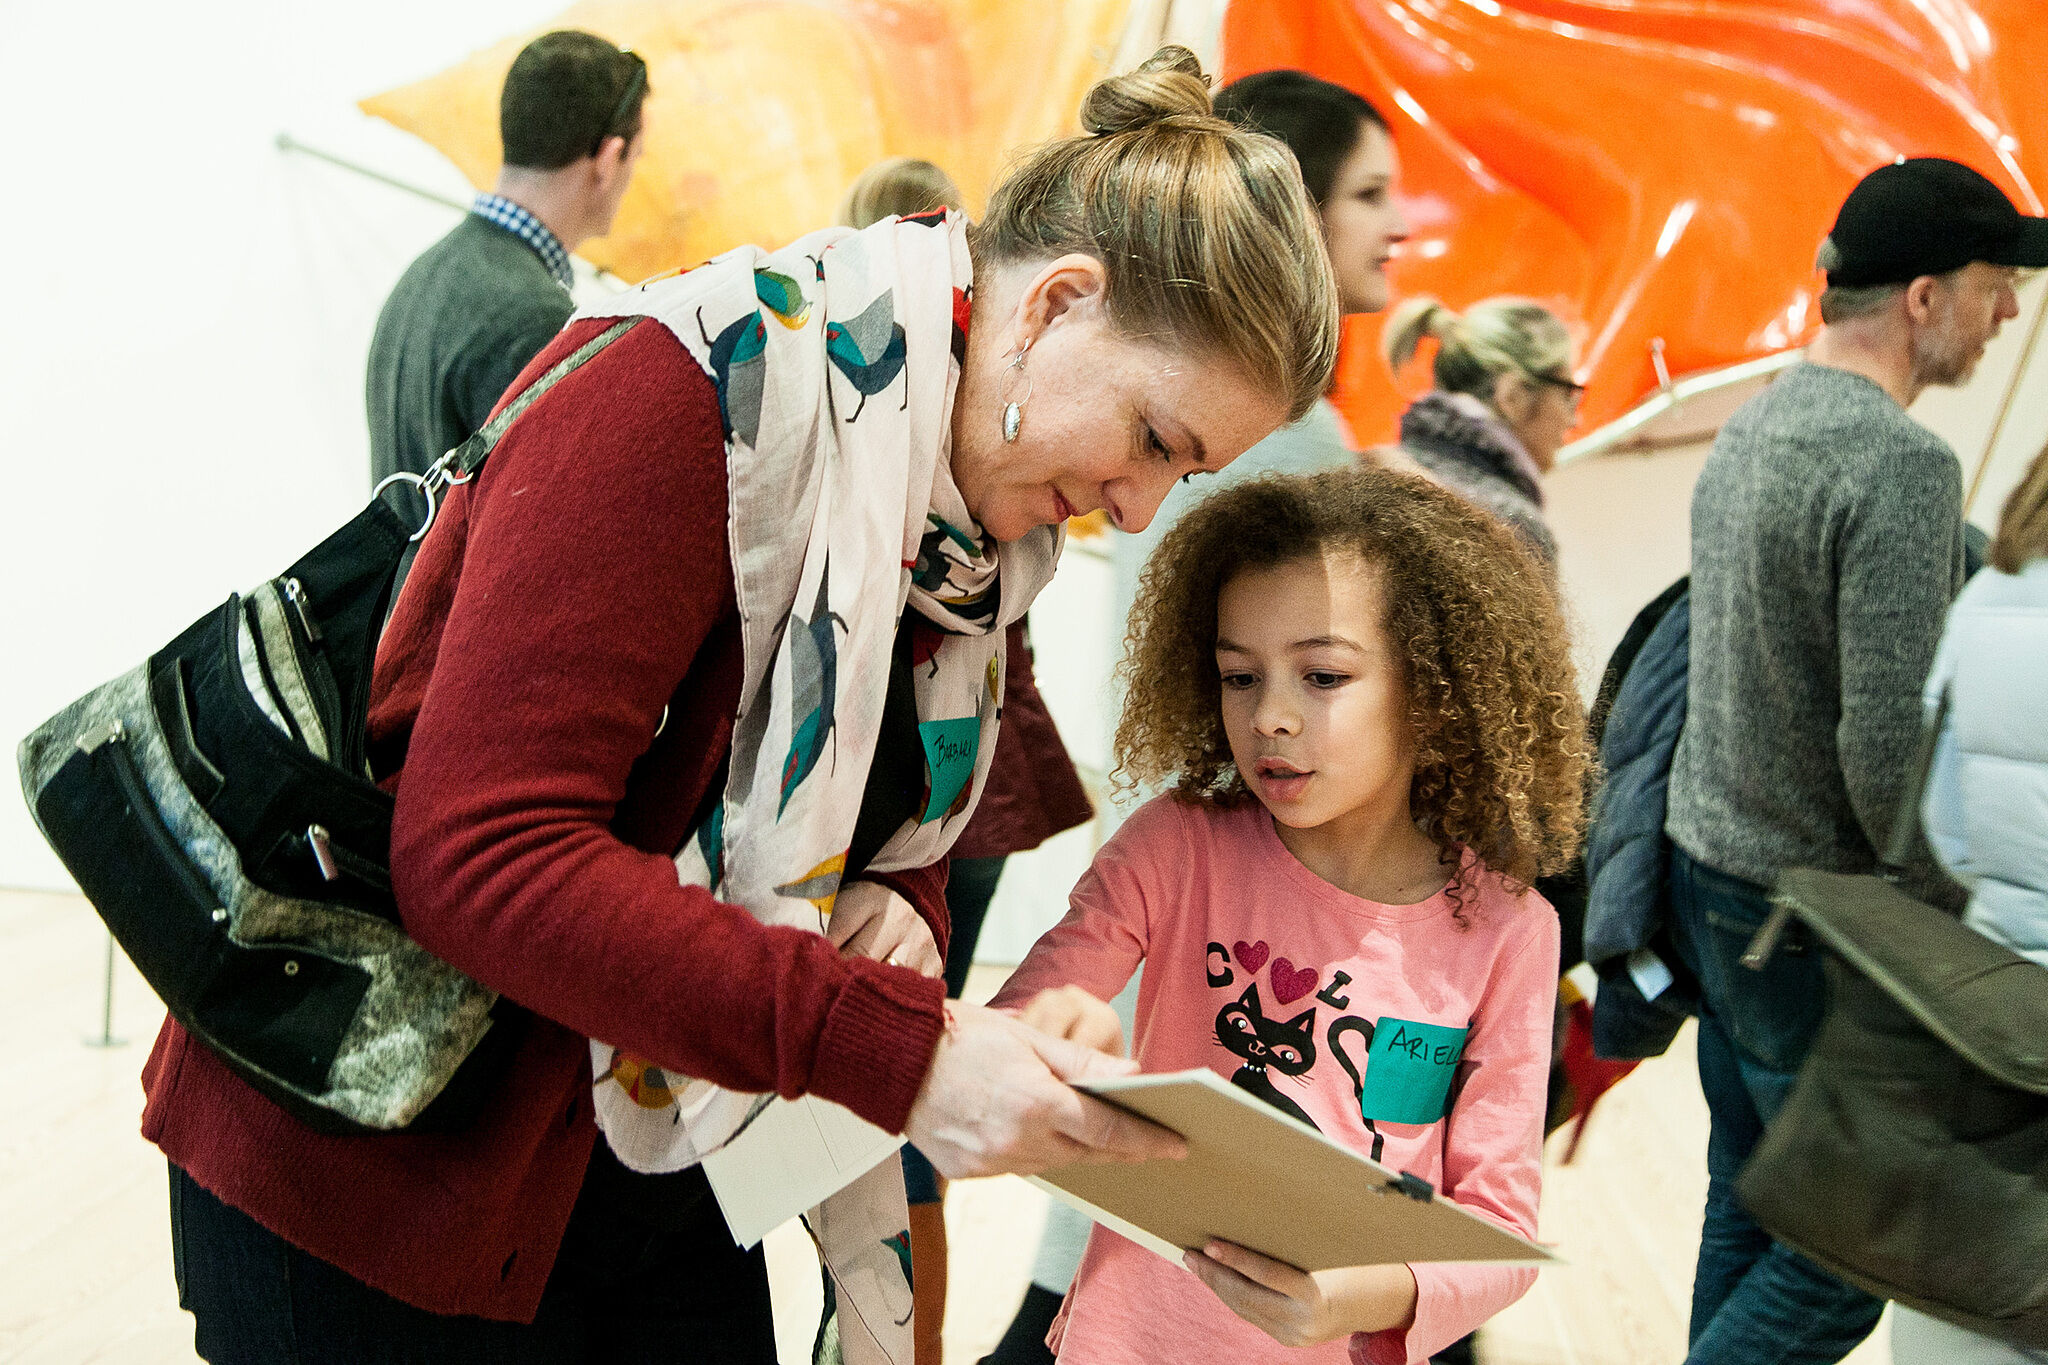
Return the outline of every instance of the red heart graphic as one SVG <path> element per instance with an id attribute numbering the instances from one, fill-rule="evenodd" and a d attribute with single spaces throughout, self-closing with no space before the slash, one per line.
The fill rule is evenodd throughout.
<path id="1" fill-rule="evenodd" d="M 1270 951 L 1268 944 L 1262 940 L 1254 944 L 1248 944 L 1240 939 L 1233 944 L 1232 950 L 1236 961 L 1248 971 L 1255 974 L 1266 962 Z"/>
<path id="2" fill-rule="evenodd" d="M 1289 959 L 1282 957 L 1274 960 L 1270 978 L 1276 999 L 1281 1004 L 1288 1004 L 1310 993 L 1315 988 L 1319 974 L 1317 969 L 1307 967 L 1295 969 Z"/>

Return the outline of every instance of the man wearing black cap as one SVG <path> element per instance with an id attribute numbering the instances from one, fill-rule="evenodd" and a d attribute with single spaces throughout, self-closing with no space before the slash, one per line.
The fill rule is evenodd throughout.
<path id="1" fill-rule="evenodd" d="M 1692 1307 L 1690 1365 L 1836 1362 L 1871 1331 L 1882 1305 L 1769 1239 L 1735 1200 L 1734 1179 L 1789 1091 L 1821 1015 L 1822 983 L 1818 953 L 1779 950 L 1759 972 L 1737 961 L 1769 910 L 1768 889 L 1786 867 L 1872 872 L 1901 798 L 1920 727 L 1919 697 L 1950 602 L 1963 580 L 1962 484 L 1955 452 L 1906 412 L 1925 387 L 1965 383 L 2002 324 L 2017 315 L 2015 269 L 2048 265 L 2048 221 L 2022 216 L 1995 184 L 1959 163 L 1926 157 L 1878 168 L 1851 192 L 1821 250 L 1823 330 L 1801 362 L 1737 412 L 1722 429 L 1693 491 L 1690 673 L 1687 718 L 1672 766 L 1666 831 L 1673 842 L 1670 908 L 1681 954 L 1700 981 L 1699 1072 L 1711 1115 L 1708 1197 Z M 1953 895 L 1929 864 L 1915 889 L 1944 900 Z"/>

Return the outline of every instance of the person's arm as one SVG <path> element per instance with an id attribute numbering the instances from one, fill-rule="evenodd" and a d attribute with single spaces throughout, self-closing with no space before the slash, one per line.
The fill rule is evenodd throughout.
<path id="1" fill-rule="evenodd" d="M 1841 694 L 1836 740 L 1845 787 L 1857 819 L 1873 850 L 1884 851 L 1909 780 L 1921 729 L 1921 697 L 1954 592 L 1962 535 L 1960 470 L 1943 449 L 1889 462 L 1877 487 L 1853 490 L 1838 542 L 1836 622 Z M 1954 890 L 1934 864 L 1924 842 L 1916 838 L 1912 869 L 1921 893 L 1951 900 Z"/>
<path id="2" fill-rule="evenodd" d="M 1173 889 L 1183 882 L 1188 850 L 1182 815 L 1171 797 L 1150 801 L 1132 816 L 1101 849 L 1070 895 L 1070 908 L 1060 922 L 1041 936 L 990 1004 L 992 1008 L 1018 1013 L 1035 1025 L 1064 1036 L 1077 1036 L 1061 1025 L 1075 1009 L 1098 1021 L 1104 1012 L 1087 1010 L 1085 996 L 1100 1004 L 1120 993 L 1148 952 L 1150 907 L 1172 898 Z M 1070 1004 L 1057 1010 L 1058 1017 L 1028 1012 L 1034 1001 L 1050 992 L 1064 993 Z"/>
<path id="3" fill-rule="evenodd" d="M 512 430 L 472 488 L 465 559 L 399 782 L 392 840 L 393 883 L 408 930 L 427 950 L 548 1019 L 651 1059 L 663 1067 L 743 1091 L 821 1095 L 900 1132 L 923 1081 L 941 1029 L 942 982 L 872 961 L 845 961 L 822 935 L 761 925 L 746 911 L 679 882 L 672 859 L 624 844 L 609 828 L 631 771 L 732 595 L 722 434 L 713 386 L 665 328 L 648 323 L 553 391 Z"/>

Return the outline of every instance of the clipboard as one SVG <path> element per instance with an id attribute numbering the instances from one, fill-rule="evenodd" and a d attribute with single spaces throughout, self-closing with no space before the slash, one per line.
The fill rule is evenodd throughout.
<path id="1" fill-rule="evenodd" d="M 1443 1198 L 1425 1181 L 1386 1168 L 1279 1112 L 1206 1069 L 1080 1082 L 1076 1088 L 1183 1135 L 1189 1147 L 1186 1159 L 1122 1164 L 1075 1164 L 1046 1171 L 1032 1182 L 1096 1221 L 1179 1264 L 1183 1249 L 1198 1248 L 1212 1238 L 1229 1241 L 1306 1271 L 1375 1264 L 1445 1262 L 1539 1265 L 1562 1263 L 1555 1253 Z"/>

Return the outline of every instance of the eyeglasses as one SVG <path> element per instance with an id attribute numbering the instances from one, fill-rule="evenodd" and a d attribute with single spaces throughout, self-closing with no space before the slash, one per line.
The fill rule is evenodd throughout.
<path id="1" fill-rule="evenodd" d="M 643 58 L 632 49 L 621 49 L 621 55 L 631 59 L 633 70 L 617 103 L 611 112 L 592 148 L 591 155 L 595 156 L 602 150 L 604 143 L 613 137 L 627 135 L 622 126 L 633 112 L 636 102 L 645 90 L 647 83 L 647 67 Z"/>
<path id="2" fill-rule="evenodd" d="M 1569 399 L 1575 404 L 1582 399 L 1586 391 L 1587 386 L 1576 381 L 1568 375 L 1542 374 L 1532 374 L 1531 378 L 1539 383 L 1555 387 L 1565 392 Z"/>

